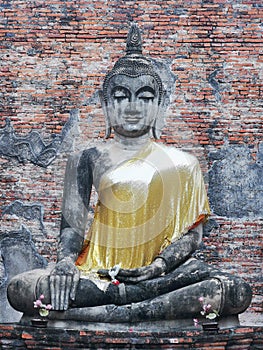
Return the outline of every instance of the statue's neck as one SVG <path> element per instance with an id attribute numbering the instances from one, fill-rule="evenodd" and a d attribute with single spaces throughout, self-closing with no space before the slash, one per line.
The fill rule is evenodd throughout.
<path id="1" fill-rule="evenodd" d="M 139 137 L 133 138 L 123 137 L 125 136 L 120 135 L 115 132 L 114 139 L 117 145 L 121 148 L 125 150 L 129 150 L 134 151 L 138 150 L 145 145 L 150 142 L 150 137 L 148 133 Z"/>

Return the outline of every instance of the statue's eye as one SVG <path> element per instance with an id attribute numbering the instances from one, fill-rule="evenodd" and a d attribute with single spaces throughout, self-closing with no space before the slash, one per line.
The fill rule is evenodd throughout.
<path id="1" fill-rule="evenodd" d="M 139 99 L 145 101 L 145 102 L 152 101 L 153 101 L 154 97 L 155 97 L 154 94 L 148 91 L 144 91 L 146 92 L 141 92 L 138 96 Z"/>
<path id="2" fill-rule="evenodd" d="M 124 100 L 129 98 L 126 92 L 125 94 L 125 91 L 117 90 L 116 90 L 113 94 L 113 98 L 119 102 L 123 101 Z"/>
<path id="3" fill-rule="evenodd" d="M 127 97 L 125 96 L 115 96 L 114 99 L 120 102 L 121 101 L 125 100 Z"/>

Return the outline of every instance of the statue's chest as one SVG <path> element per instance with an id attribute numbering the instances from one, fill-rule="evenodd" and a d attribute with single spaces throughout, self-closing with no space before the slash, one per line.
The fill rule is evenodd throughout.
<path id="1" fill-rule="evenodd" d="M 162 190 L 162 183 L 159 171 L 151 164 L 144 160 L 138 159 L 132 159 L 132 160 L 124 162 L 115 168 L 110 170 L 104 174 L 101 178 L 99 189 L 99 198 L 102 204 L 115 209 L 117 208 L 121 208 L 122 212 L 127 212 L 134 211 L 140 207 L 147 199 L 149 192 L 152 188 L 154 186 L 157 193 Z"/>

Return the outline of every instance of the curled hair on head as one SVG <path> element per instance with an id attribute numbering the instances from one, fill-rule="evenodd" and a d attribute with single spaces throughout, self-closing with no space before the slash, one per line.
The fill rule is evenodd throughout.
<path id="1" fill-rule="evenodd" d="M 163 85 L 161 79 L 150 60 L 143 56 L 142 51 L 142 46 L 141 35 L 138 26 L 133 23 L 132 24 L 127 37 L 126 48 L 126 55 L 118 60 L 115 64 L 113 68 L 106 76 L 103 83 L 103 99 L 107 105 L 107 95 L 109 83 L 110 79 L 117 75 L 121 74 L 130 77 L 135 78 L 140 76 L 147 75 L 152 76 L 155 80 L 158 86 L 159 90 L 159 97 L 158 104 L 160 104 L 162 100 L 163 96 Z"/>

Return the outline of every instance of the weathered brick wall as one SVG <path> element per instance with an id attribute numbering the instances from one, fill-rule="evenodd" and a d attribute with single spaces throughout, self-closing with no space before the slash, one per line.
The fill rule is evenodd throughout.
<path id="1" fill-rule="evenodd" d="M 105 330 L 75 329 L 51 328 L 43 329 L 17 325 L 0 325 L 0 341 L 1 349 L 5 350 L 14 349 L 18 350 L 29 349 L 69 350 L 76 349 L 120 349 L 142 349 L 153 349 L 157 350 L 166 349 L 185 349 L 208 350 L 212 349 L 217 350 L 258 350 L 262 349 L 263 341 L 263 334 L 262 327 L 241 327 L 237 328 L 220 330 L 219 333 L 209 332 L 204 332 L 200 329 L 196 329 L 169 331 L 136 331 L 131 327 L 127 326 L 127 330 L 113 331 Z"/>
<path id="2" fill-rule="evenodd" d="M 58 234 L 64 170 L 67 154 L 82 147 L 93 140 L 103 140 L 104 124 L 98 97 L 98 90 L 107 71 L 124 51 L 127 31 L 131 20 L 137 21 L 143 32 L 145 54 L 162 61 L 165 67 L 169 67 L 177 79 L 167 87 L 171 105 L 167 113 L 167 124 L 163 132 L 162 141 L 185 149 L 196 154 L 199 159 L 208 184 L 210 201 L 214 213 L 205 237 L 202 252 L 209 262 L 241 275 L 253 285 L 254 293 L 250 311 L 262 311 L 260 300 L 260 281 L 262 257 L 260 253 L 262 238 L 262 112 L 262 4 L 260 0 L 168 1 L 76 0 L 72 1 L 54 0 L 37 1 L 15 0 L 11 1 L 1 0 L 0 5 L 0 132 L 1 196 L 0 200 L 1 220 L 1 235 L 19 229 L 22 223 L 32 234 L 33 240 L 39 252 L 51 262 L 56 256 L 56 238 Z M 69 111 L 77 107 L 80 112 L 79 117 Z"/>

